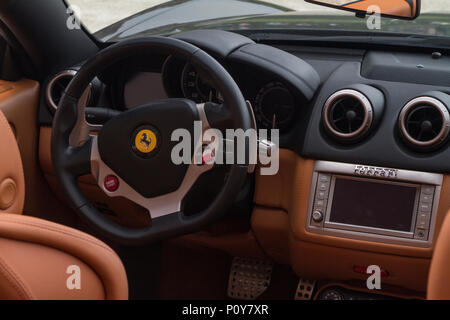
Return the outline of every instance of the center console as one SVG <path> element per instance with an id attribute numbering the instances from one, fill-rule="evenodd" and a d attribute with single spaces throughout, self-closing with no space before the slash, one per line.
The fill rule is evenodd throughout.
<path id="1" fill-rule="evenodd" d="M 430 247 L 432 243 L 441 188 L 444 175 L 439 174 L 387 168 L 322 161 L 317 161 L 314 170 L 306 225 L 307 231 L 332 236 L 420 247 Z"/>

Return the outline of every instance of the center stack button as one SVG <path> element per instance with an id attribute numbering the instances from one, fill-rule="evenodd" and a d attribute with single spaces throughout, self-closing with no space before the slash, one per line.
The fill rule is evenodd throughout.
<path id="1" fill-rule="evenodd" d="M 314 203 L 311 214 L 311 224 L 317 226 L 322 226 L 324 218 L 324 213 L 327 207 L 328 195 L 330 187 L 331 180 L 331 176 L 327 174 L 319 174 L 317 179 L 317 183 L 315 193 Z"/>
<path id="2" fill-rule="evenodd" d="M 312 218 L 314 222 L 319 223 L 323 221 L 323 215 L 322 211 L 318 210 L 315 210 L 312 215 Z"/>

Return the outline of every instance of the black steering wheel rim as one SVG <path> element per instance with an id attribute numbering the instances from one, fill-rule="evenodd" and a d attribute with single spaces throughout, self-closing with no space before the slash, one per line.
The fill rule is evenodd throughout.
<path id="1" fill-rule="evenodd" d="M 147 37 L 149 38 L 127 40 L 110 46 L 101 51 L 83 65 L 67 88 L 61 100 L 53 122 L 51 153 L 54 169 L 62 191 L 68 203 L 86 223 L 102 235 L 119 243 L 132 245 L 148 243 L 199 230 L 212 221 L 226 210 L 236 197 L 247 176 L 248 164 L 232 164 L 222 189 L 213 202 L 203 212 L 190 216 L 185 216 L 182 211 L 152 220 L 152 226 L 139 229 L 132 229 L 119 225 L 103 215 L 91 204 L 83 194 L 76 179 L 81 175 L 91 172 L 89 159 L 92 145 L 92 137 L 80 147 L 70 146 L 69 138 L 77 120 L 78 102 L 85 89 L 96 75 L 106 68 L 131 56 L 160 53 L 175 55 L 182 58 L 209 75 L 211 81 L 221 93 L 230 114 L 234 129 L 240 128 L 244 130 L 250 129 L 252 124 L 251 117 L 239 87 L 222 65 L 204 51 L 190 44 L 180 40 L 164 37 Z"/>

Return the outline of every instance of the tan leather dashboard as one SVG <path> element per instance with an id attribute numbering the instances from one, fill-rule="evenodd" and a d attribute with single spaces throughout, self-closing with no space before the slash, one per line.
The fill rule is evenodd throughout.
<path id="1" fill-rule="evenodd" d="M 450 299 L 450 275 L 449 271 L 450 259 L 450 214 L 447 214 L 441 228 L 441 235 L 435 245 L 435 249 L 429 275 L 427 291 L 427 299 Z"/>
<path id="2" fill-rule="evenodd" d="M 256 176 L 256 184 L 254 200 L 255 206 L 251 219 L 251 231 L 213 236 L 206 231 L 184 236 L 178 239 L 186 245 L 198 245 L 220 249 L 228 252 L 233 255 L 268 256 L 279 263 L 290 264 L 296 273 L 306 278 L 327 280 L 362 281 L 367 280 L 367 275 L 353 272 L 353 267 L 376 264 L 388 271 L 389 275 L 382 282 L 390 286 L 409 289 L 421 293 L 426 291 L 428 273 L 434 248 L 423 248 L 342 238 L 311 233 L 306 231 L 306 221 L 314 164 L 314 160 L 304 159 L 290 150 L 280 150 L 280 172 L 274 176 Z M 129 202 L 125 210 L 123 204 L 113 204 L 124 200 L 107 198 L 89 177 L 83 177 L 80 181 L 85 194 L 94 202 L 101 202 L 120 216 L 111 217 L 122 223 L 138 226 L 149 222 L 144 220 L 148 215 L 136 208 L 130 211 Z M 48 181 L 52 186 L 53 190 L 57 190 L 57 184 L 53 172 L 50 156 L 50 142 L 51 128 L 43 126 L 40 130 L 40 140 L 39 157 L 41 166 Z M 447 212 L 450 208 L 450 176 L 446 175 L 443 182 L 434 237 L 435 242 Z M 119 214 L 124 211 L 131 220 Z"/>
<path id="3" fill-rule="evenodd" d="M 311 233 L 306 230 L 307 212 L 314 165 L 314 161 L 302 158 L 293 152 L 286 150 L 281 150 L 280 159 L 280 173 L 275 176 L 257 176 L 256 182 L 255 201 L 256 206 L 252 218 L 252 228 L 259 242 L 268 254 L 278 261 L 289 261 L 295 272 L 305 278 L 320 279 L 359 280 L 367 279 L 367 275 L 354 272 L 352 267 L 359 266 L 378 265 L 389 272 L 389 276 L 382 280 L 386 283 L 414 290 L 425 293 L 430 262 L 434 247 L 423 248 L 350 239 Z M 439 230 L 450 207 L 450 177 L 446 175 L 443 182 L 436 223 L 435 242 L 439 234 Z M 261 232 L 267 229 L 268 217 L 271 217 L 272 228 L 278 228 L 269 232 Z"/>

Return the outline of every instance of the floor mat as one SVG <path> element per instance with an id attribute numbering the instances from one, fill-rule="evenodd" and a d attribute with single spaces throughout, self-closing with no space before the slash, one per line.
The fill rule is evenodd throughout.
<path id="1" fill-rule="evenodd" d="M 158 290 L 160 278 L 161 243 L 151 245 L 143 246 L 120 247 L 116 249 L 123 263 L 127 273 L 129 289 L 129 300 L 152 300 L 159 299 L 159 295 Z"/>
<path id="2" fill-rule="evenodd" d="M 190 248 L 168 243 L 163 246 L 162 253 L 162 263 L 159 294 L 160 298 L 164 300 L 168 299 L 189 300 L 228 300 L 227 293 L 228 280 L 232 257 L 227 254 L 220 251 L 204 248 Z M 285 266 L 275 265 L 273 271 L 271 284 L 268 290 L 261 295 L 258 299 L 279 300 L 292 300 L 295 294 L 298 282 L 298 278 L 289 267 Z"/>
<path id="3" fill-rule="evenodd" d="M 162 261 L 159 294 L 161 299 L 191 300 L 220 300 L 227 299 L 227 289 L 229 269 L 231 264 L 231 257 L 226 254 L 219 251 L 203 248 L 190 248 L 173 245 L 169 243 L 163 246 L 162 253 Z"/>

